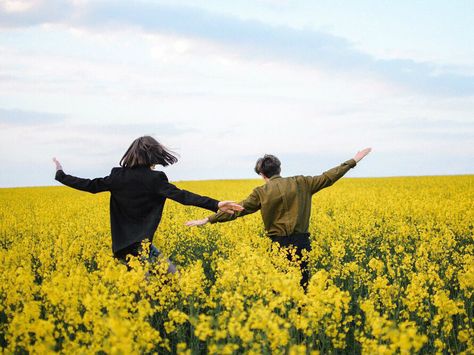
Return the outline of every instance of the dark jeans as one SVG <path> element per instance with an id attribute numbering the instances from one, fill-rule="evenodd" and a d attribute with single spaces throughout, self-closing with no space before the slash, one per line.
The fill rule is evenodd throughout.
<path id="1" fill-rule="evenodd" d="M 129 246 L 116 252 L 114 255 L 114 257 L 128 265 L 126 258 L 127 255 L 139 256 L 142 250 L 142 246 L 141 242 L 136 242 Z M 163 257 L 161 253 L 157 247 L 150 243 L 150 248 L 149 252 L 148 257 L 145 257 L 143 261 L 147 261 L 151 263 L 155 262 Z M 168 264 L 168 273 L 172 273 L 172 274 L 176 273 L 177 269 L 175 265 L 168 259 L 164 259 Z"/>
<path id="2" fill-rule="evenodd" d="M 296 255 L 297 259 L 301 260 L 302 256 L 302 251 L 305 250 L 309 252 L 311 250 L 310 235 L 309 233 L 296 233 L 289 236 L 274 237 L 270 237 L 273 242 L 277 242 L 281 247 L 288 247 L 293 246 L 296 250 Z M 309 279 L 308 263 L 306 259 L 300 263 L 300 265 L 302 276 L 300 283 L 302 287 L 306 290 Z M 288 259 L 292 261 L 292 257 L 290 253 L 288 253 Z"/>

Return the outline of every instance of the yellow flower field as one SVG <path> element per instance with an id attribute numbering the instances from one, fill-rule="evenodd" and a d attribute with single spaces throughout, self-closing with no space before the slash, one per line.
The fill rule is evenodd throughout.
<path id="1" fill-rule="evenodd" d="M 314 196 L 310 230 L 313 249 L 309 255 L 312 276 L 307 294 L 299 287 L 299 270 L 265 237 L 259 213 L 232 222 L 191 229 L 183 225 L 186 220 L 207 217 L 208 211 L 168 201 L 154 244 L 180 266 L 179 276 L 165 275 L 166 265 L 144 265 L 137 259 L 132 261 L 132 271 L 112 258 L 109 224 L 108 193 L 93 195 L 62 187 L 0 189 L 0 343 L 5 353 L 101 353 L 122 354 L 145 353 L 283 353 L 287 354 L 340 353 L 474 353 L 473 307 L 474 293 L 474 175 L 464 176 L 355 179 L 345 178 Z M 184 182 L 177 186 L 219 199 L 243 199 L 261 180 Z"/>

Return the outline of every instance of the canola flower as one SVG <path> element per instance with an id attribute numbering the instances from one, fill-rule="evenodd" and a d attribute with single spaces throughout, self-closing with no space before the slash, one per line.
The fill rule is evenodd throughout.
<path id="1" fill-rule="evenodd" d="M 132 270 L 111 257 L 107 194 L 89 195 L 62 187 L 0 189 L 0 343 L 4 353 L 96 353 L 127 354 L 150 353 L 210 354 L 263 353 L 288 354 L 360 353 L 367 354 L 453 353 L 474 354 L 473 306 L 474 290 L 474 257 L 473 226 L 474 176 L 345 179 L 314 196 L 311 224 L 312 251 L 308 255 L 312 276 L 306 294 L 299 285 L 300 271 L 264 234 L 260 218 L 257 214 L 228 223 L 192 229 L 183 226 L 186 220 L 203 217 L 203 210 L 168 202 L 161 225 L 152 242 L 180 266 L 179 275 L 167 275 L 165 264 L 147 265 L 136 258 L 131 261 Z M 261 181 L 253 180 L 235 181 L 182 182 L 179 186 L 199 193 L 239 200 Z"/>

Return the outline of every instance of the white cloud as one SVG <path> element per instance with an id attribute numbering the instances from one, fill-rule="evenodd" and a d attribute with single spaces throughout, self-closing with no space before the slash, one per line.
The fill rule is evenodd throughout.
<path id="1" fill-rule="evenodd" d="M 0 41 L 0 112 L 24 112 L 30 123 L 20 128 L 4 122 L 0 131 L 0 156 L 3 164 L 21 169 L 22 163 L 38 172 L 28 184 L 47 184 L 51 182 L 50 159 L 54 154 L 79 175 L 102 175 L 117 163 L 129 143 L 140 134 L 153 134 L 183 156 L 178 165 L 168 168 L 171 179 L 253 177 L 252 166 L 259 155 L 273 153 L 290 159 L 288 173 L 320 171 L 348 158 L 365 145 L 373 145 L 375 158 L 353 174 L 372 175 L 472 172 L 468 157 L 474 155 L 474 149 L 469 138 L 474 134 L 471 122 L 474 103 L 473 96 L 436 96 L 412 90 L 402 83 L 389 80 L 376 71 L 364 70 L 334 71 L 320 65 L 280 60 L 273 56 L 253 56 L 230 44 L 195 36 L 146 32 L 132 28 L 101 31 L 54 24 L 39 28 L 11 31 L 18 39 Z M 0 186 L 9 184 L 13 180 L 6 169 L 0 175 Z M 65 118 L 60 122 L 53 120 L 41 125 L 39 118 Z M 315 166 L 302 166 L 308 157 L 315 157 Z M 11 149 L 18 141 L 28 142 L 11 153 Z M 426 163 L 429 156 L 437 157 Z"/>
<path id="2" fill-rule="evenodd" d="M 36 0 L 0 0 L 0 8 L 9 13 L 15 13 L 28 11 L 32 9 L 32 8 L 40 3 L 40 1 Z"/>

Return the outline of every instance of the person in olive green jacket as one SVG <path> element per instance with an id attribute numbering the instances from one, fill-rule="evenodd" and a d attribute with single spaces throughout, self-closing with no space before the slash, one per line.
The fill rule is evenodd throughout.
<path id="1" fill-rule="evenodd" d="M 273 241 L 284 247 L 292 246 L 296 248 L 296 256 L 301 259 L 303 250 L 311 251 L 309 228 L 312 195 L 321 190 L 332 185 L 343 176 L 371 151 L 371 147 L 360 151 L 351 159 L 317 176 L 304 176 L 280 177 L 281 164 L 279 159 L 272 155 L 266 155 L 258 160 L 255 167 L 255 172 L 261 176 L 266 182 L 263 186 L 256 187 L 248 197 L 240 203 L 245 210 L 231 214 L 219 212 L 201 220 L 187 221 L 186 226 L 200 226 L 208 223 L 227 222 L 260 210 L 266 233 Z M 300 264 L 302 271 L 301 285 L 306 288 L 309 277 L 307 266 L 307 261 L 303 260 Z"/>

